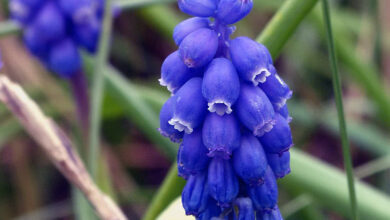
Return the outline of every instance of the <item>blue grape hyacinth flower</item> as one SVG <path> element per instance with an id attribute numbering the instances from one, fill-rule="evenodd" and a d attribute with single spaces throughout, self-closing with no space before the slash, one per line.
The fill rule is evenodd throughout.
<path id="1" fill-rule="evenodd" d="M 230 37 L 235 28 L 232 24 L 240 20 L 249 13 L 253 5 L 253 0 L 178 0 L 179 7 L 183 12 L 195 16 L 180 23 L 174 29 L 173 38 L 179 49 L 166 58 L 162 65 L 160 84 L 167 87 L 172 95 L 160 110 L 160 133 L 176 142 L 181 142 L 177 158 L 178 174 L 188 181 L 182 193 L 182 203 L 187 215 L 193 215 L 199 220 L 256 220 L 283 220 L 277 205 L 278 196 L 277 179 L 282 178 L 290 173 L 290 155 L 289 150 L 293 144 L 290 126 L 291 119 L 286 102 L 293 93 L 277 72 L 270 53 L 265 46 L 247 37 L 238 37 L 234 39 Z"/>
<path id="2" fill-rule="evenodd" d="M 10 9 L 11 17 L 19 23 L 23 28 L 23 38 L 26 45 L 30 52 L 35 56 L 47 67 L 52 71 L 62 77 L 66 78 L 70 78 L 81 72 L 82 64 L 79 47 L 91 53 L 95 52 L 100 33 L 102 17 L 101 16 L 103 5 L 103 1 L 99 0 L 60 0 L 56 1 L 48 0 L 11 0 L 9 5 Z"/>

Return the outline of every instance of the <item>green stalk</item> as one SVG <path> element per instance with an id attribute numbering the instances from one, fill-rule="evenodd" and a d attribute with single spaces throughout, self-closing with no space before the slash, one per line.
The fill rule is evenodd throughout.
<path id="1" fill-rule="evenodd" d="M 355 220 L 358 219 L 357 208 L 357 202 L 354 183 L 354 178 L 348 137 L 345 119 L 343 106 L 341 85 L 341 81 L 340 76 L 338 71 L 338 67 L 335 49 L 333 39 L 332 29 L 328 1 L 326 0 L 322 0 L 322 5 L 326 31 L 328 44 L 329 53 L 329 57 L 331 65 L 333 82 L 333 87 L 335 96 L 335 100 L 338 114 L 340 133 L 342 145 L 343 157 L 344 161 L 344 165 L 347 175 L 348 185 L 351 207 L 351 218 Z"/>
<path id="2" fill-rule="evenodd" d="M 177 166 L 172 166 L 169 171 L 163 183 L 158 192 L 154 197 L 146 213 L 143 218 L 143 220 L 155 220 L 158 215 L 164 210 L 167 205 L 168 204 L 176 198 L 178 194 L 180 194 L 185 184 L 185 180 L 179 177 L 178 176 Z M 176 164 L 176 162 L 173 163 Z"/>
<path id="3" fill-rule="evenodd" d="M 17 34 L 21 32 L 21 27 L 16 22 L 9 20 L 0 23 L 0 37 L 7 36 L 13 34 Z"/>
<path id="4" fill-rule="evenodd" d="M 257 37 L 257 41 L 262 43 L 267 46 L 268 49 L 271 53 L 274 58 L 278 57 L 281 50 L 284 45 L 291 36 L 294 33 L 298 26 L 304 18 L 312 9 L 316 4 L 318 0 L 290 0 L 283 3 L 283 4 L 264 29 L 261 34 Z"/>
<path id="5" fill-rule="evenodd" d="M 112 28 L 112 15 L 111 0 L 106 0 L 105 3 L 104 14 L 103 27 L 99 42 L 99 46 L 98 53 L 96 57 L 92 88 L 90 96 L 91 96 L 90 120 L 89 143 L 88 165 L 92 177 L 96 179 L 97 169 L 97 163 L 99 158 L 100 150 L 99 135 L 101 124 L 100 115 L 101 117 L 103 95 L 104 91 L 104 68 L 107 64 L 107 59 L 109 51 L 109 43 L 110 35 Z"/>

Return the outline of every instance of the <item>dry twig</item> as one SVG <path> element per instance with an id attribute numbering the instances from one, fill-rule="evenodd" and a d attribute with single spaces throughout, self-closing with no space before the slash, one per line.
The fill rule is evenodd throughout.
<path id="1" fill-rule="evenodd" d="M 6 76 L 2 75 L 0 78 L 0 100 L 6 104 L 7 106 L 19 120 L 25 129 L 35 141 L 39 143 L 42 148 L 46 153 L 57 168 L 68 180 L 81 190 L 92 205 L 101 219 L 110 220 L 124 220 L 126 217 L 114 202 L 106 195 L 100 191 L 90 177 L 77 153 L 75 152 L 71 141 L 61 129 L 49 118 L 45 116 L 34 101 L 30 99 L 20 86 L 10 81 Z"/>

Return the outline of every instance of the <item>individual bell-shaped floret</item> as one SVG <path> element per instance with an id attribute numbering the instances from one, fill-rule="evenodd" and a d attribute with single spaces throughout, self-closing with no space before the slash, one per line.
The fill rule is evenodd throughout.
<path id="1" fill-rule="evenodd" d="M 233 165 L 237 175 L 241 177 L 247 184 L 252 185 L 256 185 L 264 183 L 264 176 L 268 165 L 265 153 L 258 139 L 251 134 L 247 132 L 241 136 L 241 144 L 239 148 L 233 152 Z"/>
<path id="2" fill-rule="evenodd" d="M 293 144 L 291 132 L 289 125 L 287 120 L 279 114 L 275 114 L 275 124 L 271 130 L 263 135 L 264 136 L 259 137 L 259 139 L 266 153 L 270 153 L 279 154 L 289 149 Z"/>
<path id="3" fill-rule="evenodd" d="M 188 81 L 177 91 L 176 96 L 177 96 L 175 106 L 173 117 L 169 120 L 169 124 L 173 125 L 176 130 L 180 131 L 184 131 L 189 134 L 193 132 L 193 128 L 194 129 L 201 125 L 203 121 L 207 111 L 207 103 L 203 97 L 201 92 L 202 78 L 194 77 Z"/>
<path id="4" fill-rule="evenodd" d="M 71 39 L 67 38 L 53 45 L 50 50 L 48 61 L 50 69 L 64 77 L 69 77 L 78 72 L 81 68 L 81 58 L 76 46 Z"/>
<path id="5" fill-rule="evenodd" d="M 275 122 L 274 117 L 275 113 L 272 105 L 267 97 L 261 89 L 250 84 L 242 83 L 239 98 L 236 103 L 236 109 L 237 115 L 242 123 L 250 130 L 252 131 L 255 136 L 261 136 L 265 133 L 271 130 Z"/>
<path id="6" fill-rule="evenodd" d="M 191 175 L 188 180 L 183 190 L 182 195 L 182 203 L 187 215 L 192 215 L 197 216 L 204 212 L 207 206 L 208 201 L 209 197 L 209 188 L 207 182 L 207 171 L 195 175 Z"/>
<path id="7" fill-rule="evenodd" d="M 36 13 L 46 0 L 11 0 L 9 3 L 9 7 L 10 13 L 12 18 L 24 25 L 27 25 L 32 19 L 35 15 Z"/>
<path id="8" fill-rule="evenodd" d="M 208 18 L 194 17 L 185 20 L 179 23 L 174 29 L 173 34 L 173 38 L 176 44 L 176 45 L 180 45 L 181 41 L 188 35 L 193 32 L 201 28 L 207 28 L 211 25 L 209 24 L 210 20 Z"/>
<path id="9" fill-rule="evenodd" d="M 159 130 L 161 134 L 165 137 L 169 137 L 171 141 L 176 142 L 180 142 L 183 136 L 183 132 L 181 132 L 175 129 L 172 125 L 168 123 L 169 121 L 173 116 L 176 100 L 176 96 L 171 96 L 164 104 L 161 109 L 160 114 L 160 126 Z"/>
<path id="10" fill-rule="evenodd" d="M 181 59 L 178 51 L 175 51 L 166 58 L 163 63 L 161 69 L 161 79 L 159 79 L 160 85 L 165 86 L 166 86 L 169 91 L 173 93 L 174 93 L 185 83 L 190 79 L 197 75 L 200 75 L 201 70 L 199 69 L 191 69 L 186 66 Z"/>
<path id="11" fill-rule="evenodd" d="M 218 4 L 218 10 L 217 8 L 216 18 L 220 21 L 225 24 L 231 24 L 235 23 L 245 17 L 251 10 L 253 5 L 253 1 L 251 0 L 220 0 Z"/>
<path id="12" fill-rule="evenodd" d="M 87 24 L 96 20 L 98 11 L 98 2 L 97 2 L 93 0 L 58 0 L 59 4 L 61 8 L 65 13 L 67 15 L 71 18 L 74 23 L 79 25 L 83 24 Z"/>
<path id="13" fill-rule="evenodd" d="M 221 213 L 221 208 L 218 206 L 216 201 L 210 197 L 208 202 L 206 210 L 197 217 L 197 220 L 210 220 L 216 218 L 218 218 Z"/>
<path id="14" fill-rule="evenodd" d="M 286 103 L 285 105 L 281 107 L 281 108 L 277 110 L 275 108 L 275 112 L 279 113 L 282 116 L 286 119 L 288 123 L 290 123 L 292 119 L 292 117 L 290 117 L 288 107 Z"/>
<path id="15" fill-rule="evenodd" d="M 215 112 L 219 115 L 230 114 L 232 111 L 231 106 L 235 103 L 238 98 L 240 91 L 240 84 L 238 75 L 232 63 L 228 59 L 224 58 L 215 58 L 209 65 L 204 75 L 203 81 L 202 90 L 203 95 L 208 102 L 208 110 L 211 112 Z"/>
<path id="16" fill-rule="evenodd" d="M 269 67 L 271 74 L 264 83 L 260 83 L 259 86 L 265 93 L 275 108 L 277 110 L 281 109 L 286 103 L 287 100 L 291 98 L 292 94 L 292 92 L 289 88 L 287 84 L 283 81 L 277 73 L 275 68 L 273 65 L 269 65 Z"/>
<path id="17" fill-rule="evenodd" d="M 238 179 L 231 165 L 229 160 L 226 160 L 219 157 L 214 157 L 211 161 L 209 165 L 208 172 L 208 182 L 210 194 L 218 203 L 219 206 L 224 207 L 229 207 L 234 198 L 238 195 L 239 190 L 239 186 Z"/>
<path id="18" fill-rule="evenodd" d="M 278 207 L 279 206 L 277 206 L 272 209 L 270 209 L 262 211 L 257 212 L 256 216 L 257 216 L 258 219 L 265 220 L 283 220 L 283 218 Z"/>
<path id="19" fill-rule="evenodd" d="M 201 67 L 207 64 L 212 60 L 215 55 L 218 48 L 218 37 L 215 31 L 208 28 L 201 28 L 191 33 L 184 38 L 181 43 L 179 47 L 179 54 L 185 65 L 191 68 L 196 68 Z"/>
<path id="20" fill-rule="evenodd" d="M 264 83 L 271 74 L 268 68 L 270 61 L 270 56 L 269 52 L 266 47 L 254 41 L 247 37 L 239 37 L 230 41 L 230 53 L 232 61 L 238 72 L 241 78 L 246 81 L 251 82 L 256 86 L 260 83 Z"/>
<path id="21" fill-rule="evenodd" d="M 45 59 L 49 51 L 49 45 L 42 39 L 40 34 L 36 29 L 29 27 L 27 27 L 23 34 L 23 38 L 24 42 L 31 53 L 38 57 L 42 59 Z"/>
<path id="22" fill-rule="evenodd" d="M 66 33 L 66 24 L 64 16 L 54 1 L 49 1 L 45 3 L 37 14 L 33 22 L 31 28 L 34 28 L 36 32 L 40 34 L 40 36 L 45 42 L 62 40 Z"/>
<path id="23" fill-rule="evenodd" d="M 74 38 L 77 44 L 78 44 L 84 48 L 89 52 L 91 53 L 95 53 L 97 48 L 99 38 L 101 29 L 101 21 L 97 21 L 95 24 L 95 22 L 87 25 L 79 25 L 75 24 L 74 27 Z"/>
<path id="24" fill-rule="evenodd" d="M 181 171 L 181 175 L 188 176 L 188 174 L 193 175 L 198 173 L 206 168 L 208 164 L 210 159 L 207 155 L 208 151 L 204 145 L 202 139 L 202 133 L 201 129 L 195 129 L 193 133 L 189 134 L 184 134 L 183 141 L 179 149 L 177 161 L 178 166 L 182 172 Z"/>
<path id="25" fill-rule="evenodd" d="M 255 220 L 255 213 L 251 199 L 247 197 L 240 197 L 242 198 L 237 198 L 234 202 L 235 207 L 236 205 L 236 209 L 234 209 L 235 214 L 234 215 L 234 220 Z"/>
<path id="26" fill-rule="evenodd" d="M 278 191 L 277 186 L 276 179 L 271 168 L 269 167 L 268 166 L 265 176 L 264 180 L 264 184 L 258 185 L 253 187 L 249 187 L 248 193 L 253 203 L 256 210 L 261 211 L 269 210 L 275 207 L 277 203 L 278 197 Z"/>
<path id="27" fill-rule="evenodd" d="M 203 133 L 203 139 L 204 145 L 208 148 L 210 157 L 218 156 L 227 159 L 229 158 L 233 150 L 240 146 L 240 131 L 239 124 L 234 115 L 228 115 L 220 116 L 214 113 L 208 113 L 204 122 L 202 131 Z"/>
<path id="28" fill-rule="evenodd" d="M 290 152 L 288 151 L 286 151 L 281 154 L 267 154 L 267 160 L 269 165 L 272 169 L 276 178 L 278 179 L 283 177 L 290 173 L 291 169 L 290 168 Z"/>
<path id="29" fill-rule="evenodd" d="M 209 17 L 214 15 L 217 8 L 218 0 L 178 0 L 178 5 L 181 11 L 190 15 L 201 17 Z"/>

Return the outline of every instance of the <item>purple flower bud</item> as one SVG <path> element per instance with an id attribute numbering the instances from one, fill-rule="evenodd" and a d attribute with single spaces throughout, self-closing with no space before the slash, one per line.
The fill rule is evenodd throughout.
<path id="1" fill-rule="evenodd" d="M 166 86 L 167 88 L 170 92 L 174 93 L 185 83 L 194 76 L 199 75 L 200 70 L 198 69 L 191 69 L 186 66 L 181 59 L 179 55 L 178 51 L 175 51 L 166 58 L 163 63 L 161 69 L 161 78 L 159 81 L 161 86 Z"/>
<path id="2" fill-rule="evenodd" d="M 187 215 L 192 215 L 197 216 L 203 212 L 206 208 L 208 202 L 209 196 L 209 188 L 207 182 L 207 172 L 202 172 L 198 174 L 190 176 L 183 190 L 182 195 L 182 203 Z"/>
<path id="3" fill-rule="evenodd" d="M 241 90 L 239 98 L 236 104 L 236 108 L 237 114 L 240 120 L 248 129 L 252 131 L 255 136 L 261 136 L 265 133 L 271 130 L 275 122 L 274 117 L 275 113 L 271 103 L 267 97 L 261 89 L 257 87 L 243 83 L 241 86 Z"/>
<path id="4" fill-rule="evenodd" d="M 162 108 L 160 112 L 160 126 L 159 130 L 161 134 L 165 137 L 169 137 L 171 141 L 176 142 L 180 142 L 183 136 L 183 132 L 176 130 L 173 126 L 168 123 L 168 121 L 172 118 L 175 106 L 176 98 L 176 96 L 171 96 L 165 103 Z"/>
<path id="5" fill-rule="evenodd" d="M 273 65 L 269 65 L 269 67 L 271 74 L 264 83 L 259 84 L 259 87 L 264 91 L 271 102 L 274 106 L 276 110 L 280 109 L 285 105 L 287 100 L 291 98 L 292 94 L 292 92 L 289 88 L 287 84 L 283 81 L 277 73 L 275 68 Z"/>
<path id="6" fill-rule="evenodd" d="M 269 52 L 266 47 L 254 41 L 247 37 L 239 37 L 230 41 L 230 53 L 232 61 L 236 68 L 242 79 L 251 82 L 256 86 L 260 83 L 264 83 L 271 74 L 268 68 L 269 63 L 273 61 L 268 60 L 272 57 L 270 56 Z"/>
<path id="7" fill-rule="evenodd" d="M 273 171 L 275 176 L 277 179 L 282 178 L 291 172 L 290 165 L 290 152 L 288 151 L 286 151 L 281 154 L 267 154 L 267 158 L 269 166 L 271 167 Z"/>
<path id="8" fill-rule="evenodd" d="M 215 112 L 219 115 L 230 114 L 232 111 L 231 107 L 235 102 L 239 96 L 240 88 L 240 84 L 238 76 L 236 71 L 232 63 L 228 59 L 224 58 L 215 58 L 209 65 L 204 75 L 202 90 L 203 95 L 208 102 L 208 110 L 211 112 Z"/>
<path id="9" fill-rule="evenodd" d="M 178 91 L 176 94 L 177 98 L 176 100 L 174 113 L 172 119 L 168 122 L 176 129 L 180 131 L 184 131 L 189 134 L 193 132 L 193 128 L 194 129 L 201 125 L 207 112 L 206 108 L 207 104 L 202 95 L 201 91 L 202 79 L 197 77 L 195 77 L 186 82 Z"/>
<path id="10" fill-rule="evenodd" d="M 208 151 L 204 145 L 202 139 L 202 134 L 201 129 L 196 129 L 193 133 L 189 134 L 185 134 L 183 138 L 183 142 L 179 148 L 178 157 L 177 163 L 179 168 L 180 166 L 186 175 L 186 173 L 193 175 L 198 173 L 206 168 L 208 164 L 210 159 L 207 155 Z"/>
<path id="11" fill-rule="evenodd" d="M 57 43 L 52 46 L 49 55 L 49 65 L 52 70 L 60 75 L 64 77 L 69 77 L 78 72 L 81 68 L 81 58 L 79 53 L 75 45 L 72 40 L 66 38 L 66 39 L 61 41 Z"/>
<path id="12" fill-rule="evenodd" d="M 280 108 L 280 109 L 274 111 L 278 113 L 286 119 L 288 123 L 290 123 L 292 119 L 289 115 L 289 112 L 287 104 L 285 104 L 285 105 Z"/>
<path id="13" fill-rule="evenodd" d="M 232 201 L 238 194 L 239 190 L 239 185 L 238 180 L 232 167 L 229 160 L 225 160 L 218 157 L 214 157 L 211 161 L 209 165 L 208 172 L 208 182 L 210 194 L 218 203 L 219 206 L 224 207 L 229 207 L 229 205 Z"/>
<path id="14" fill-rule="evenodd" d="M 233 158 L 233 165 L 237 175 L 241 177 L 247 184 L 252 185 L 256 185 L 264 183 L 264 176 L 268 165 L 267 162 L 266 156 L 262 147 L 260 143 L 256 137 L 249 133 L 247 133 L 242 135 L 241 140 L 241 145 L 238 149 L 234 151 Z"/>
<path id="15" fill-rule="evenodd" d="M 40 36 L 45 42 L 62 40 L 66 33 L 66 29 L 65 18 L 58 7 L 56 3 L 49 0 L 40 10 L 32 23 L 30 28 L 34 28 L 36 32 L 40 34 Z"/>
<path id="16" fill-rule="evenodd" d="M 279 154 L 287 150 L 293 145 L 290 127 L 286 119 L 284 118 L 279 114 L 275 114 L 275 120 L 276 120 L 275 124 L 271 130 L 263 135 L 264 136 L 259 137 L 259 139 L 266 153 L 274 153 Z"/>
<path id="17" fill-rule="evenodd" d="M 234 203 L 237 208 L 238 209 L 234 209 L 235 215 L 236 218 L 233 219 L 238 220 L 255 220 L 255 213 L 251 199 L 247 197 L 243 197 L 241 198 L 237 198 Z"/>
<path id="18" fill-rule="evenodd" d="M 9 3 L 10 15 L 11 13 L 12 18 L 24 25 L 27 25 L 35 15 L 36 13 L 46 0 L 11 0 Z"/>
<path id="19" fill-rule="evenodd" d="M 198 216 L 197 220 L 209 220 L 213 219 L 221 214 L 221 209 L 218 205 L 217 207 L 217 203 L 214 199 L 210 198 L 209 197 L 208 206 L 207 204 L 207 209 L 202 213 Z"/>
<path id="20" fill-rule="evenodd" d="M 233 150 L 237 148 L 240 144 L 240 132 L 239 123 L 233 115 L 228 115 L 220 116 L 214 113 L 208 113 L 204 122 L 203 127 L 203 139 L 204 145 L 208 148 L 210 157 L 218 156 L 228 160 Z"/>
<path id="21" fill-rule="evenodd" d="M 269 210 L 275 207 L 277 203 L 278 197 L 278 192 L 276 180 L 272 170 L 270 167 L 268 167 L 265 175 L 264 184 L 252 187 L 249 188 L 248 193 L 253 203 L 256 210 L 260 211 Z"/>
<path id="22" fill-rule="evenodd" d="M 37 32 L 36 29 L 30 27 L 26 27 L 28 28 L 24 31 L 23 38 L 24 42 L 31 53 L 38 57 L 42 59 L 45 59 L 47 56 L 49 49 L 47 42 L 44 41 L 41 37 L 40 33 Z"/>
<path id="23" fill-rule="evenodd" d="M 201 28 L 186 36 L 181 43 L 179 47 L 179 54 L 181 58 L 186 65 L 191 68 L 196 68 L 201 67 L 207 64 L 212 60 L 215 55 L 218 48 L 218 37 L 216 32 L 210 29 L 206 28 Z"/>
<path id="24" fill-rule="evenodd" d="M 178 0 L 178 5 L 181 11 L 188 14 L 195 16 L 202 17 L 208 17 L 213 16 L 217 8 L 218 1 L 216 0 Z"/>
<path id="25" fill-rule="evenodd" d="M 262 211 L 257 212 L 257 217 L 262 220 L 283 220 L 283 218 L 278 207 L 277 206 L 272 209 L 270 209 Z"/>
<path id="26" fill-rule="evenodd" d="M 174 40 L 176 44 L 176 45 L 180 45 L 181 41 L 188 35 L 193 32 L 201 28 L 207 28 L 210 26 L 209 23 L 210 22 L 208 18 L 193 17 L 185 20 L 181 22 L 174 28 L 173 35 Z"/>
<path id="27" fill-rule="evenodd" d="M 101 21 L 97 21 L 92 24 L 84 25 L 79 25 L 75 24 L 74 29 L 74 38 L 76 43 L 85 48 L 88 52 L 93 53 L 95 53 L 97 48 L 99 38 L 101 29 Z"/>
<path id="28" fill-rule="evenodd" d="M 253 5 L 253 1 L 251 0 L 220 0 L 218 6 L 217 13 L 216 11 L 216 16 L 218 20 L 225 24 L 231 24 L 235 23 L 245 17 L 251 10 Z"/>

